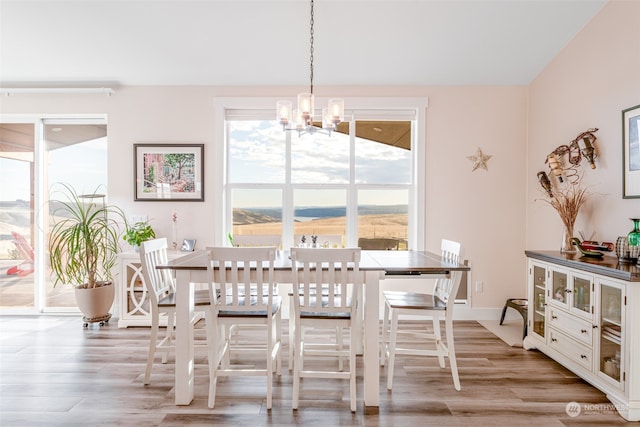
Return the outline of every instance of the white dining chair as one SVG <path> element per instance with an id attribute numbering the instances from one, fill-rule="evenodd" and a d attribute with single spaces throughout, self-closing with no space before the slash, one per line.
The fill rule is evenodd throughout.
<path id="1" fill-rule="evenodd" d="M 455 303 L 455 299 L 461 279 L 462 271 L 452 271 L 449 277 L 438 278 L 432 293 L 422 293 L 397 290 L 387 290 L 383 292 L 385 306 L 384 311 L 381 346 L 381 366 L 387 365 L 387 389 L 392 390 L 394 370 L 396 355 L 431 356 L 438 357 L 440 368 L 445 368 L 445 356 L 449 361 L 455 390 L 461 390 L 456 360 L 453 330 L 453 310 Z M 441 255 L 444 260 L 457 264 L 460 259 L 461 247 L 460 243 L 442 239 L 441 247 Z M 402 315 L 425 317 L 424 329 L 414 330 L 400 328 L 398 317 Z M 412 345 L 398 346 L 398 335 L 408 336 L 412 338 Z M 425 342 L 435 344 L 435 349 L 428 349 L 420 348 L 414 344 Z M 443 319 L 445 323 L 446 343 L 442 339 L 440 324 Z M 433 332 L 427 332 L 427 326 L 430 322 Z"/>
<path id="2" fill-rule="evenodd" d="M 291 259 L 293 267 L 297 271 L 293 274 L 294 332 L 294 374 L 292 407 L 297 410 L 299 403 L 301 378 L 329 378 L 348 379 L 350 383 L 350 407 L 352 412 L 356 412 L 356 346 L 357 338 L 355 333 L 356 313 L 356 304 L 363 279 L 359 269 L 361 252 L 359 248 L 323 249 L 291 248 Z M 308 339 L 308 333 L 320 328 L 327 328 L 332 331 L 348 329 L 351 342 L 345 347 L 340 333 L 335 343 L 317 342 Z M 307 369 L 303 362 L 307 357 L 326 358 L 337 358 L 335 370 L 325 363 L 325 369 Z M 346 372 L 341 361 L 348 358 L 348 369 Z"/>
<path id="3" fill-rule="evenodd" d="M 150 376 L 156 353 L 162 353 L 162 363 L 167 363 L 169 353 L 175 352 L 174 337 L 175 314 L 176 309 L 175 281 L 172 270 L 157 269 L 156 266 L 168 263 L 167 252 L 167 238 L 159 238 L 143 242 L 140 246 L 140 258 L 141 268 L 149 305 L 151 321 L 151 332 L 147 362 L 144 379 L 144 385 L 150 384 Z M 195 305 L 196 315 L 192 320 L 192 324 L 204 316 L 211 300 L 207 289 L 195 291 Z M 166 335 L 159 339 L 160 317 L 166 317 Z M 202 344 L 202 348 L 206 348 L 206 344 Z"/>
<path id="4" fill-rule="evenodd" d="M 240 247 L 270 247 L 272 246 L 278 249 L 281 247 L 281 235 L 266 235 L 252 234 L 250 235 L 237 235 L 233 236 L 233 246 Z"/>
<path id="5" fill-rule="evenodd" d="M 209 345 L 209 364 L 210 384 L 208 406 L 212 409 L 215 405 L 216 386 L 219 377 L 243 376 L 266 376 L 267 392 L 267 409 L 272 409 L 273 374 L 281 375 L 281 297 L 275 293 L 270 291 L 275 287 L 274 276 L 275 247 L 208 247 L 210 261 L 209 265 L 212 281 L 210 288 L 210 296 L 214 302 L 211 306 L 207 326 L 207 333 Z M 263 326 L 265 330 L 265 342 L 240 343 L 236 340 L 232 343 L 230 339 L 230 326 Z M 264 357 L 266 368 L 257 367 L 237 366 L 232 363 L 237 355 L 250 353 Z M 234 336 L 242 333 L 242 328 L 236 328 Z"/>

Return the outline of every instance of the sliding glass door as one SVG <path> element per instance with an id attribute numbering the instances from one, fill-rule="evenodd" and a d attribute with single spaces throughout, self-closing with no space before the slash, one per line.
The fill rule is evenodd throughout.
<path id="1" fill-rule="evenodd" d="M 59 182 L 73 186 L 79 194 L 91 193 L 97 190 L 106 194 L 107 174 L 107 127 L 105 117 L 78 118 L 62 117 L 35 117 L 13 121 L 3 118 L 0 122 L 0 178 L 3 184 L 0 188 L 0 309 L 1 313 L 20 312 L 57 312 L 77 310 L 72 286 L 66 285 L 53 286 L 48 265 L 47 240 L 49 232 L 51 208 L 58 202 L 50 199 L 52 186 Z"/>

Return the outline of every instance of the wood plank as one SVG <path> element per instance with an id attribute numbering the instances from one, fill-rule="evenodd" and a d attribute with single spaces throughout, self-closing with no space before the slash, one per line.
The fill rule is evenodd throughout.
<path id="1" fill-rule="evenodd" d="M 283 375 L 275 380 L 273 410 L 266 411 L 266 387 L 264 378 L 243 377 L 225 378 L 219 381 L 215 410 L 207 409 L 208 374 L 205 356 L 197 353 L 195 399 L 190 406 L 174 406 L 173 364 L 155 363 L 149 386 L 142 385 L 149 334 L 149 328 L 118 329 L 114 320 L 105 326 L 91 325 L 85 330 L 79 317 L 51 316 L 0 316 L 0 422 L 3 426 L 42 425 L 196 426 L 201 425 L 238 426 L 243 425 L 316 426 L 339 425 L 396 426 L 436 425 L 447 426 L 471 425 L 496 426 L 621 425 L 625 423 L 602 393 L 541 353 L 508 346 L 475 321 L 455 322 L 456 347 L 462 391 L 454 390 L 449 368 L 441 369 L 435 359 L 398 356 L 393 391 L 386 391 L 386 367 L 381 367 L 380 410 L 365 413 L 362 402 L 362 379 L 358 380 L 358 412 L 350 413 L 348 382 L 330 379 L 306 379 L 302 381 L 300 407 L 296 412 L 291 409 L 292 377 L 287 368 L 287 328 L 284 324 Z M 571 400 L 580 403 L 585 409 L 578 417 L 570 418 L 564 409 Z M 259 365 L 263 361 L 247 357 L 237 363 Z M 249 341 L 260 338 L 261 330 L 249 330 Z M 358 371 L 362 372 L 362 360 L 358 357 Z"/>

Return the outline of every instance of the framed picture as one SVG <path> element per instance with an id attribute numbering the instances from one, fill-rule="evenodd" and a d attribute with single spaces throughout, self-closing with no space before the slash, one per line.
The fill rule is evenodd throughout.
<path id="1" fill-rule="evenodd" d="M 640 198 L 640 138 L 639 134 L 640 128 L 640 104 L 622 111 L 623 131 L 623 198 Z"/>
<path id="2" fill-rule="evenodd" d="M 204 201 L 204 144 L 188 144 L 150 143 L 148 144 L 134 144 L 134 201 Z"/>

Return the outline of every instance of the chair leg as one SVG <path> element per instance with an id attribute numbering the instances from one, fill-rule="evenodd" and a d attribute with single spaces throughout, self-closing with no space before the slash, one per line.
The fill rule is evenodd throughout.
<path id="1" fill-rule="evenodd" d="M 272 328 L 268 328 L 267 334 L 266 357 L 266 369 L 267 401 L 267 410 L 272 410 L 272 400 L 273 378 L 274 364 L 273 351 L 275 346 L 274 339 L 274 331 L 277 337 L 277 332 L 273 330 L 273 326 Z M 277 361 L 275 361 L 277 366 Z"/>
<path id="2" fill-rule="evenodd" d="M 293 373 L 294 377 L 293 379 L 292 402 L 292 409 L 297 411 L 299 402 L 300 380 L 300 374 L 302 359 L 302 349 L 300 325 L 297 324 L 294 331 L 295 337 L 295 348 L 294 356 L 295 358 L 293 366 Z"/>
<path id="3" fill-rule="evenodd" d="M 387 389 L 390 390 L 392 389 L 392 385 L 394 372 L 395 356 L 395 352 L 397 340 L 398 319 L 398 315 L 397 310 L 391 310 L 391 316 L 390 335 L 388 347 L 388 356 L 387 379 Z"/>
<path id="4" fill-rule="evenodd" d="M 343 336 L 343 331 L 341 327 L 336 327 L 336 346 L 339 351 L 342 351 L 344 347 Z M 344 362 L 343 357 L 338 357 L 339 371 L 343 372 L 344 368 Z"/>
<path id="5" fill-rule="evenodd" d="M 454 384 L 454 388 L 458 391 L 462 390 L 461 389 L 457 366 L 457 362 L 455 354 L 455 350 L 452 320 L 447 321 L 445 326 L 446 328 L 447 343 L 448 355 Z"/>
<path id="6" fill-rule="evenodd" d="M 282 373 L 282 351 L 281 353 L 282 345 L 282 316 L 281 311 L 278 311 L 275 318 L 274 323 L 275 330 L 276 342 L 279 347 L 276 357 L 276 374 L 281 377 Z"/>
<path id="7" fill-rule="evenodd" d="M 147 385 L 150 383 L 150 376 L 155 355 L 157 343 L 159 324 L 158 316 L 155 312 L 152 316 L 152 322 L 150 340 L 147 363 L 144 378 L 144 384 Z"/>
<path id="8" fill-rule="evenodd" d="M 351 412 L 356 413 L 356 406 L 357 402 L 356 395 L 356 346 L 357 342 L 356 335 L 354 332 L 354 328 L 353 323 L 350 329 L 349 367 L 350 375 L 350 400 Z"/>
<path id="9" fill-rule="evenodd" d="M 505 304 L 502 310 L 501 315 L 500 321 L 499 324 L 502 325 L 505 317 L 508 306 L 506 303 Z"/>
<path id="10" fill-rule="evenodd" d="M 205 316 L 206 327 L 205 327 L 207 342 L 208 365 L 210 385 L 209 385 L 208 408 L 213 409 L 215 405 L 215 400 L 217 381 L 217 354 L 218 352 L 216 346 L 217 341 L 215 335 L 215 331 L 216 325 L 210 313 L 206 311 Z"/>
<path id="11" fill-rule="evenodd" d="M 436 351 L 440 351 L 444 347 L 443 345 L 441 332 L 440 327 L 440 317 L 434 316 L 432 322 L 433 324 L 434 340 Z M 438 353 L 438 358 L 440 368 L 445 368 L 445 362 L 444 357 L 442 353 Z M 448 328 L 447 331 L 448 333 Z"/>
<path id="12" fill-rule="evenodd" d="M 166 344 L 170 346 L 173 345 L 173 336 L 175 320 L 175 313 L 170 311 L 167 315 Z M 164 352 L 162 356 L 162 363 L 166 365 L 168 357 L 168 352 Z"/>
<path id="13" fill-rule="evenodd" d="M 290 371 L 293 369 L 295 349 L 295 330 L 294 309 L 294 305 L 293 296 L 290 297 L 289 312 L 288 329 L 289 333 L 288 338 L 288 368 Z"/>
<path id="14" fill-rule="evenodd" d="M 389 313 L 390 309 L 389 305 L 385 300 L 384 310 L 381 339 L 380 348 L 380 366 L 385 366 L 386 361 L 388 352 L 388 341 Z"/>

